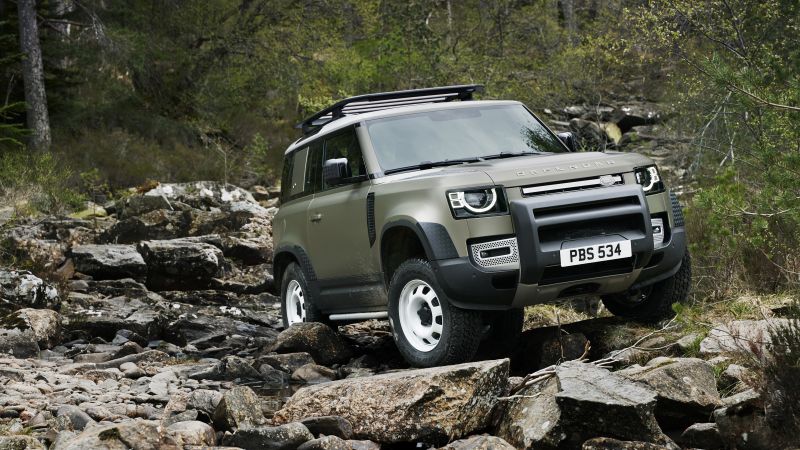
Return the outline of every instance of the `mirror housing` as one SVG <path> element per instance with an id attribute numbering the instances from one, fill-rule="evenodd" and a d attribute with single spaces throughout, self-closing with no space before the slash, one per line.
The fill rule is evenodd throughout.
<path id="1" fill-rule="evenodd" d="M 325 161 L 323 167 L 323 178 L 326 185 L 331 186 L 341 185 L 345 179 L 350 178 L 350 169 L 346 158 L 337 158 L 335 159 L 330 159 Z"/>
<path id="2" fill-rule="evenodd" d="M 573 132 L 563 132 L 557 134 L 558 138 L 564 143 L 571 152 L 576 152 L 578 151 L 577 147 L 577 143 L 575 135 Z"/>

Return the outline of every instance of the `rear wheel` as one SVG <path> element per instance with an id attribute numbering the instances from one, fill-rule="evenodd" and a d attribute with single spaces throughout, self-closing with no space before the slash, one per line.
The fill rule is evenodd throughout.
<path id="1" fill-rule="evenodd" d="M 308 288 L 308 284 L 304 274 L 300 267 L 295 263 L 290 263 L 284 272 L 281 285 L 281 298 L 283 325 L 287 328 L 295 323 L 308 322 L 325 322 L 325 317 L 318 311 L 314 305 L 314 299 Z"/>
<path id="2" fill-rule="evenodd" d="M 413 366 L 424 367 L 462 363 L 470 360 L 475 354 L 480 343 L 481 317 L 479 312 L 460 309 L 452 305 L 437 282 L 432 268 L 429 262 L 421 259 L 411 259 L 401 264 L 395 272 L 389 286 L 389 316 L 395 342 L 404 358 Z"/>
<path id="3" fill-rule="evenodd" d="M 623 293 L 604 296 L 602 298 L 604 304 L 611 313 L 617 316 L 628 318 L 644 322 L 655 322 L 674 317 L 675 313 L 671 306 L 675 303 L 683 303 L 687 300 L 691 285 L 691 258 L 687 250 L 682 260 L 681 267 L 672 277 L 637 290 Z"/>

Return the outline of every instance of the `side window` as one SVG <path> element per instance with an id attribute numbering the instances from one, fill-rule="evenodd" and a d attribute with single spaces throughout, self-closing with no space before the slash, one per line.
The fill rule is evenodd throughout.
<path id="1" fill-rule="evenodd" d="M 306 166 L 308 153 L 308 149 L 307 147 L 293 153 L 291 157 L 292 161 L 291 176 L 290 175 L 291 184 L 289 188 L 289 198 L 295 198 L 303 194 L 305 190 L 305 184 Z"/>
<path id="2" fill-rule="evenodd" d="M 322 153 L 323 145 L 321 140 L 318 140 L 310 144 L 306 167 L 305 184 L 305 190 L 306 194 L 318 192 L 322 190 Z"/>
<path id="3" fill-rule="evenodd" d="M 293 159 L 293 155 L 288 156 L 283 158 L 283 164 L 281 182 L 281 190 L 280 201 L 282 204 L 287 202 L 290 197 L 291 183 L 292 163 Z"/>
<path id="4" fill-rule="evenodd" d="M 349 173 L 349 177 L 357 177 L 366 175 L 366 169 L 357 136 L 354 129 L 351 128 L 344 132 L 335 135 L 327 139 L 325 143 L 324 160 L 343 158 L 348 159 Z"/>

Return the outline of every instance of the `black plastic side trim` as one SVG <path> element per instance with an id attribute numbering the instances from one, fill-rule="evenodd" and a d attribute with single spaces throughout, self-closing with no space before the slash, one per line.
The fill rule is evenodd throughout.
<path id="1" fill-rule="evenodd" d="M 366 215 L 367 227 L 369 242 L 371 248 L 373 246 L 376 240 L 376 234 L 375 211 L 375 196 L 373 192 L 371 192 L 367 195 L 366 204 Z"/>
<path id="2" fill-rule="evenodd" d="M 436 260 L 458 258 L 458 253 L 451 239 L 447 230 L 443 225 L 437 223 L 423 222 L 416 224 L 427 239 L 431 250 L 431 259 Z"/>
<path id="3" fill-rule="evenodd" d="M 676 195 L 671 191 L 669 195 L 670 197 L 671 204 L 675 226 L 676 227 L 682 227 L 685 225 L 683 213 L 682 208 L 678 199 Z"/>

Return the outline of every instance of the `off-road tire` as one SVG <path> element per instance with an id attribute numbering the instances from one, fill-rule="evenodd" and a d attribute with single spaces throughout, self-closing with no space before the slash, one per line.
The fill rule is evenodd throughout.
<path id="1" fill-rule="evenodd" d="M 483 323 L 489 328 L 484 335 L 477 354 L 479 359 L 496 359 L 510 356 L 517 345 L 521 336 L 524 324 L 524 308 L 515 308 L 510 310 L 483 313 L 484 318 Z"/>
<path id="2" fill-rule="evenodd" d="M 314 322 L 329 323 L 328 318 L 319 311 L 314 305 L 315 298 L 310 290 L 305 274 L 297 263 L 292 262 L 286 268 L 281 279 L 281 288 L 280 293 L 282 320 L 285 329 L 289 327 L 287 315 L 286 304 L 287 287 L 292 280 L 296 280 L 299 284 L 304 294 L 304 300 L 306 315 L 304 322 Z"/>
<path id="3" fill-rule="evenodd" d="M 430 367 L 468 362 L 473 358 L 480 344 L 482 320 L 480 312 L 461 309 L 454 306 L 444 293 L 429 262 L 421 259 L 410 259 L 401 264 L 393 275 L 389 285 L 389 317 L 394 339 L 400 352 L 409 364 L 416 367 Z M 443 320 L 441 337 L 435 348 L 426 352 L 418 350 L 408 341 L 402 329 L 399 314 L 399 306 L 400 296 L 405 286 L 415 280 L 420 280 L 426 283 L 434 290 L 441 305 Z"/>
<path id="4" fill-rule="evenodd" d="M 674 317 L 675 313 L 671 306 L 675 303 L 683 303 L 687 300 L 691 286 L 691 259 L 688 249 L 682 259 L 681 268 L 671 277 L 644 288 L 638 293 L 630 293 L 614 294 L 601 297 L 606 308 L 614 315 L 642 322 L 651 323 Z M 638 298 L 639 300 L 633 302 L 631 298 Z"/>

